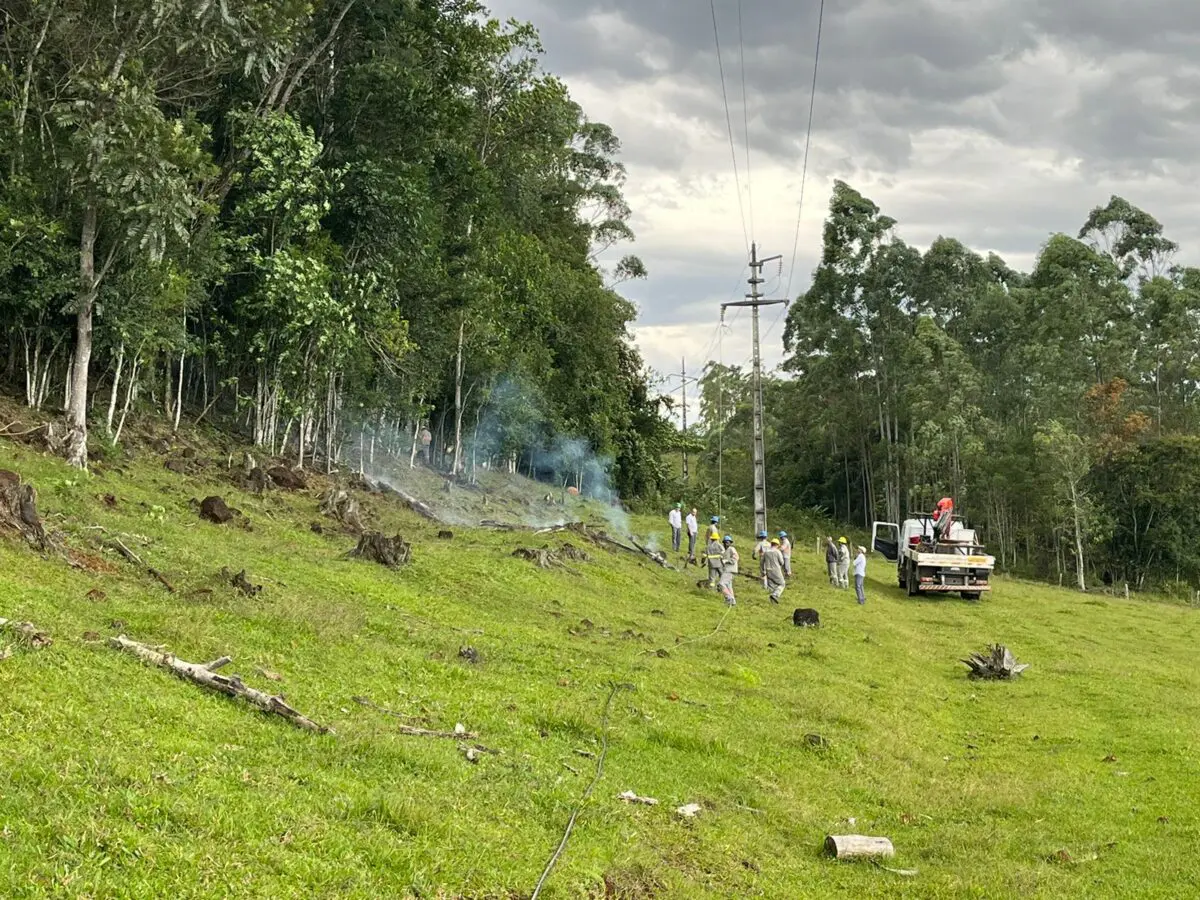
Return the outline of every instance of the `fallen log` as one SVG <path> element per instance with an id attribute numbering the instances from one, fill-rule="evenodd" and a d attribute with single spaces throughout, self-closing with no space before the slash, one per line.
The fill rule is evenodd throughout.
<path id="1" fill-rule="evenodd" d="M 394 487 L 395 486 L 388 485 L 392 492 L 396 494 L 414 512 L 430 521 L 441 522 L 440 518 L 433 509 L 423 502 L 404 491 Z"/>
<path id="2" fill-rule="evenodd" d="M 635 540 L 631 538 L 631 542 L 637 550 L 663 568 L 670 570 L 675 571 L 675 567 L 668 563 L 665 554 L 657 551 L 653 551 L 641 545 Z"/>
<path id="3" fill-rule="evenodd" d="M 165 587 L 169 593 L 176 593 L 176 588 L 164 575 L 154 568 L 145 564 L 136 553 L 129 548 L 118 538 L 114 537 L 105 545 L 119 554 L 129 562 L 145 570 L 146 574 L 153 578 Z"/>
<path id="4" fill-rule="evenodd" d="M 890 840 L 885 837 L 879 837 L 859 835 L 830 835 L 825 838 L 824 849 L 828 854 L 839 860 L 886 857 L 894 856 L 894 849 Z"/>
<path id="5" fill-rule="evenodd" d="M 33 649 L 41 649 L 52 645 L 53 641 L 49 635 L 39 629 L 32 622 L 14 622 L 0 617 L 0 631 L 8 630 L 14 632 L 21 641 Z"/>
<path id="6" fill-rule="evenodd" d="M 233 697 L 240 697 L 263 712 L 280 716 L 297 727 L 321 734 L 333 733 L 332 729 L 318 724 L 300 713 L 288 704 L 282 696 L 275 696 L 245 685 L 238 676 L 224 676 L 214 671 L 230 661 L 227 656 L 207 664 L 193 663 L 178 659 L 174 656 L 120 635 L 110 639 L 109 644 L 115 649 L 124 651 L 156 666 L 164 668 L 179 676 L 200 686 Z"/>

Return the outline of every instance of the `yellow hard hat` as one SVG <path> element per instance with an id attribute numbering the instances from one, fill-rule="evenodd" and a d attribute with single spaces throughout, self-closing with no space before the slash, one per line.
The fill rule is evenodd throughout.
<path id="1" fill-rule="evenodd" d="M 843 536 L 839 538 L 839 543 L 846 544 L 848 543 L 847 537 Z"/>

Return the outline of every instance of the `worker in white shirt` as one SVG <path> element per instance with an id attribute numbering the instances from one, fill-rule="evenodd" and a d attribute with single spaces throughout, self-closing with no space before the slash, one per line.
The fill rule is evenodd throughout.
<path id="1" fill-rule="evenodd" d="M 681 545 L 682 523 L 681 503 L 677 503 L 673 509 L 669 512 L 668 520 L 672 531 L 672 543 L 674 551 L 679 552 Z"/>
<path id="2" fill-rule="evenodd" d="M 865 598 L 864 587 L 866 568 L 866 548 L 862 546 L 857 546 L 857 554 L 854 560 L 853 566 L 856 595 L 858 604 L 865 605 Z"/>
<path id="3" fill-rule="evenodd" d="M 697 509 L 693 507 L 685 520 L 688 536 L 688 549 L 687 560 L 690 564 L 696 562 L 695 550 L 698 534 L 698 526 Z"/>

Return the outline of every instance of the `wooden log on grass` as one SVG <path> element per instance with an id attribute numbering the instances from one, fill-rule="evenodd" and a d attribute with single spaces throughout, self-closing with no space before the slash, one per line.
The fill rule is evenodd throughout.
<path id="1" fill-rule="evenodd" d="M 15 634 L 19 640 L 33 649 L 40 649 L 51 646 L 53 642 L 52 638 L 31 622 L 14 622 L 4 618 L 0 618 L 0 631 L 8 630 Z"/>
<path id="2" fill-rule="evenodd" d="M 830 835 L 825 838 L 824 850 L 830 855 L 839 860 L 890 857 L 894 855 L 894 849 L 890 839 L 883 837 L 856 835 Z"/>
<path id="3" fill-rule="evenodd" d="M 187 662 L 160 650 L 132 640 L 122 635 L 110 639 L 109 643 L 113 648 L 127 652 L 147 662 L 170 671 L 178 676 L 205 688 L 233 697 L 240 697 L 263 712 L 280 716 L 297 727 L 321 734 L 333 733 L 329 727 L 320 725 L 300 713 L 292 707 L 280 696 L 271 695 L 246 685 L 236 676 L 224 676 L 215 671 L 231 661 L 229 657 L 223 657 L 207 664 Z"/>

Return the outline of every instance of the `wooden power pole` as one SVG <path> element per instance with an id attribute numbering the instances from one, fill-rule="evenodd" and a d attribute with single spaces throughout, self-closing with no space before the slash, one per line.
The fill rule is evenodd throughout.
<path id="1" fill-rule="evenodd" d="M 754 477 L 754 528 L 756 533 L 767 529 L 765 471 L 765 453 L 763 429 L 763 408 L 759 316 L 760 307 L 788 303 L 786 299 L 769 300 L 762 298 L 759 287 L 763 284 L 762 269 L 765 263 L 781 259 L 781 255 L 758 259 L 756 244 L 752 244 L 750 259 L 751 276 L 748 280 L 751 288 L 744 301 L 732 301 L 722 304 L 722 318 L 727 307 L 751 307 L 752 316 L 753 372 L 752 378 L 753 402 L 753 455 Z"/>

